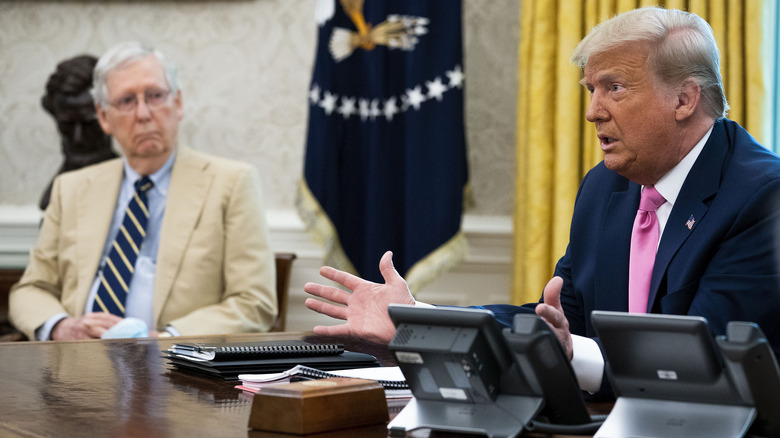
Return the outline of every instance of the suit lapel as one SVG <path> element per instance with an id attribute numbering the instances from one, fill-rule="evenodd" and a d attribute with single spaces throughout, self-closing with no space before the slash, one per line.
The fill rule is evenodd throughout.
<path id="1" fill-rule="evenodd" d="M 90 174 L 83 182 L 84 186 L 77 199 L 77 241 L 76 245 L 78 281 L 78 289 L 88 291 L 94 279 L 98 268 L 112 219 L 116 208 L 116 204 L 123 173 L 121 160 L 116 160 L 101 167 L 101 171 Z M 85 306 L 88 293 L 78 294 L 81 298 L 80 309 Z"/>
<path id="2" fill-rule="evenodd" d="M 720 185 L 721 173 L 728 150 L 728 142 L 726 138 L 723 123 L 716 123 L 711 135 L 684 182 L 666 225 L 657 251 L 650 287 L 648 305 L 648 312 L 652 310 L 653 305 L 660 291 L 660 286 L 669 266 L 671 260 L 708 212 L 710 199 L 716 195 Z"/>
<path id="3" fill-rule="evenodd" d="M 600 235 L 602 239 L 598 244 L 597 267 L 594 280 L 594 308 L 603 310 L 628 311 L 628 272 L 631 234 L 637 206 L 639 202 L 640 186 L 627 180 L 625 189 L 613 192 L 610 197 L 605 214 Z"/>
<path id="4" fill-rule="evenodd" d="M 154 320 L 158 320 L 162 310 L 163 305 L 167 300 L 170 293 L 175 279 L 178 274 L 186 251 L 194 231 L 200 219 L 207 195 L 212 183 L 212 175 L 207 172 L 208 162 L 186 148 L 179 148 L 172 172 L 171 180 L 166 203 L 166 209 L 161 230 L 156 269 L 154 293 L 153 314 Z"/>

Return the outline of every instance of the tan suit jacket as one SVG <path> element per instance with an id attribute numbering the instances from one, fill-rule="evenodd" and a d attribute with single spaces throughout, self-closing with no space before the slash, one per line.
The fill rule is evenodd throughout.
<path id="1" fill-rule="evenodd" d="M 211 334 L 265 331 L 274 321 L 277 310 L 273 253 L 269 248 L 258 173 L 252 166 L 180 147 L 173 168 L 161 231 L 154 284 L 153 314 L 158 332 L 170 324 L 183 335 Z M 115 159 L 61 175 L 56 179 L 37 242 L 23 277 L 10 294 L 10 321 L 32 340 L 35 330 L 51 317 L 62 312 L 75 316 L 83 315 L 90 288 L 96 275 L 113 216 L 123 174 L 122 159 Z"/>

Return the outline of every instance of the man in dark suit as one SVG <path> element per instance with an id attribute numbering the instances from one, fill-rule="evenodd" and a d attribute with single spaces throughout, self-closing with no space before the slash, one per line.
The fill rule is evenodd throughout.
<path id="1" fill-rule="evenodd" d="M 603 363 L 590 319 L 591 310 L 629 311 L 704 316 L 716 334 L 724 334 L 728 321 L 737 320 L 757 322 L 778 354 L 780 347 L 780 295 L 773 229 L 780 217 L 774 200 L 780 191 L 780 158 L 763 148 L 739 124 L 724 118 L 728 109 L 719 72 L 719 54 L 710 26 L 698 16 L 683 11 L 643 8 L 620 15 L 595 27 L 576 49 L 572 59 L 582 70 L 582 83 L 592 95 L 586 118 L 595 125 L 605 159 L 583 179 L 576 200 L 567 251 L 556 266 L 555 276 L 545 288 L 541 302 L 523 306 L 487 305 L 501 323 L 510 324 L 515 313 L 535 310 L 554 329 L 577 374 L 581 388 L 596 392 L 602 384 Z M 395 270 L 388 252 L 379 263 L 387 284 L 377 285 L 325 266 L 320 274 L 351 289 L 353 293 L 311 283 L 304 286 L 308 293 L 347 306 L 343 307 L 310 298 L 305 304 L 312 310 L 348 321 L 340 326 L 315 328 L 316 333 L 349 334 L 384 343 L 395 333 L 386 312 L 387 303 L 416 303 Z M 641 196 L 655 191 L 662 196 L 652 213 L 655 235 L 650 246 L 657 253 L 644 262 L 634 252 L 632 237 Z M 643 277 L 633 269 L 645 270 L 644 287 L 632 285 Z"/>

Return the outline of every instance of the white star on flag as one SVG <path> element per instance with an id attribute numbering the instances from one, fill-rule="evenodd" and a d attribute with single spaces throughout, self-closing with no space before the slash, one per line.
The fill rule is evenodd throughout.
<path id="1" fill-rule="evenodd" d="M 339 113 L 343 115 L 344 119 L 348 119 L 348 118 L 357 111 L 355 106 L 356 100 L 354 97 L 350 98 L 342 97 L 342 104 L 338 111 Z"/>
<path id="2" fill-rule="evenodd" d="M 309 96 L 310 101 L 314 104 L 316 104 L 319 100 L 320 89 L 318 85 L 315 84 L 310 91 Z"/>
<path id="3" fill-rule="evenodd" d="M 434 98 L 438 101 L 441 101 L 443 97 L 443 93 L 447 91 L 448 88 L 441 81 L 440 77 L 436 77 L 433 81 L 425 81 L 428 88 L 428 98 Z"/>
<path id="4" fill-rule="evenodd" d="M 379 108 L 379 100 L 374 98 L 371 102 L 370 107 L 369 114 L 372 120 L 381 115 L 382 113 L 380 109 Z"/>
<path id="5" fill-rule="evenodd" d="M 425 101 L 425 97 L 422 92 L 421 88 L 418 84 L 414 89 L 407 90 L 408 102 L 411 106 L 415 108 L 415 110 L 419 110 L 421 103 Z"/>
<path id="6" fill-rule="evenodd" d="M 460 66 L 458 64 L 453 70 L 445 73 L 449 79 L 449 84 L 450 88 L 462 88 L 463 83 L 464 79 L 464 75 Z"/>
<path id="7" fill-rule="evenodd" d="M 326 114 L 329 115 L 333 112 L 336 106 L 336 102 L 338 99 L 338 95 L 332 94 L 328 91 L 325 91 L 323 98 L 319 105 L 319 106 L 323 108 Z"/>
<path id="8" fill-rule="evenodd" d="M 362 121 L 364 121 L 370 116 L 369 102 L 366 98 L 361 98 L 358 102 L 358 112 Z"/>
<path id="9" fill-rule="evenodd" d="M 385 103 L 383 112 L 385 116 L 388 121 L 392 121 L 394 114 L 398 113 L 398 108 L 396 104 L 396 98 L 391 96 Z"/>

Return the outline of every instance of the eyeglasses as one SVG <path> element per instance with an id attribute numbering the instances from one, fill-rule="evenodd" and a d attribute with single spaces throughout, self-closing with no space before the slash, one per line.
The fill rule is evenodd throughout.
<path id="1" fill-rule="evenodd" d="M 171 93 L 171 90 L 154 89 L 144 91 L 144 101 L 149 110 L 153 110 L 163 106 L 168 103 L 168 98 Z M 119 113 L 129 113 L 135 111 L 138 104 L 138 100 L 136 94 L 132 94 L 117 99 L 110 103 Z"/>

